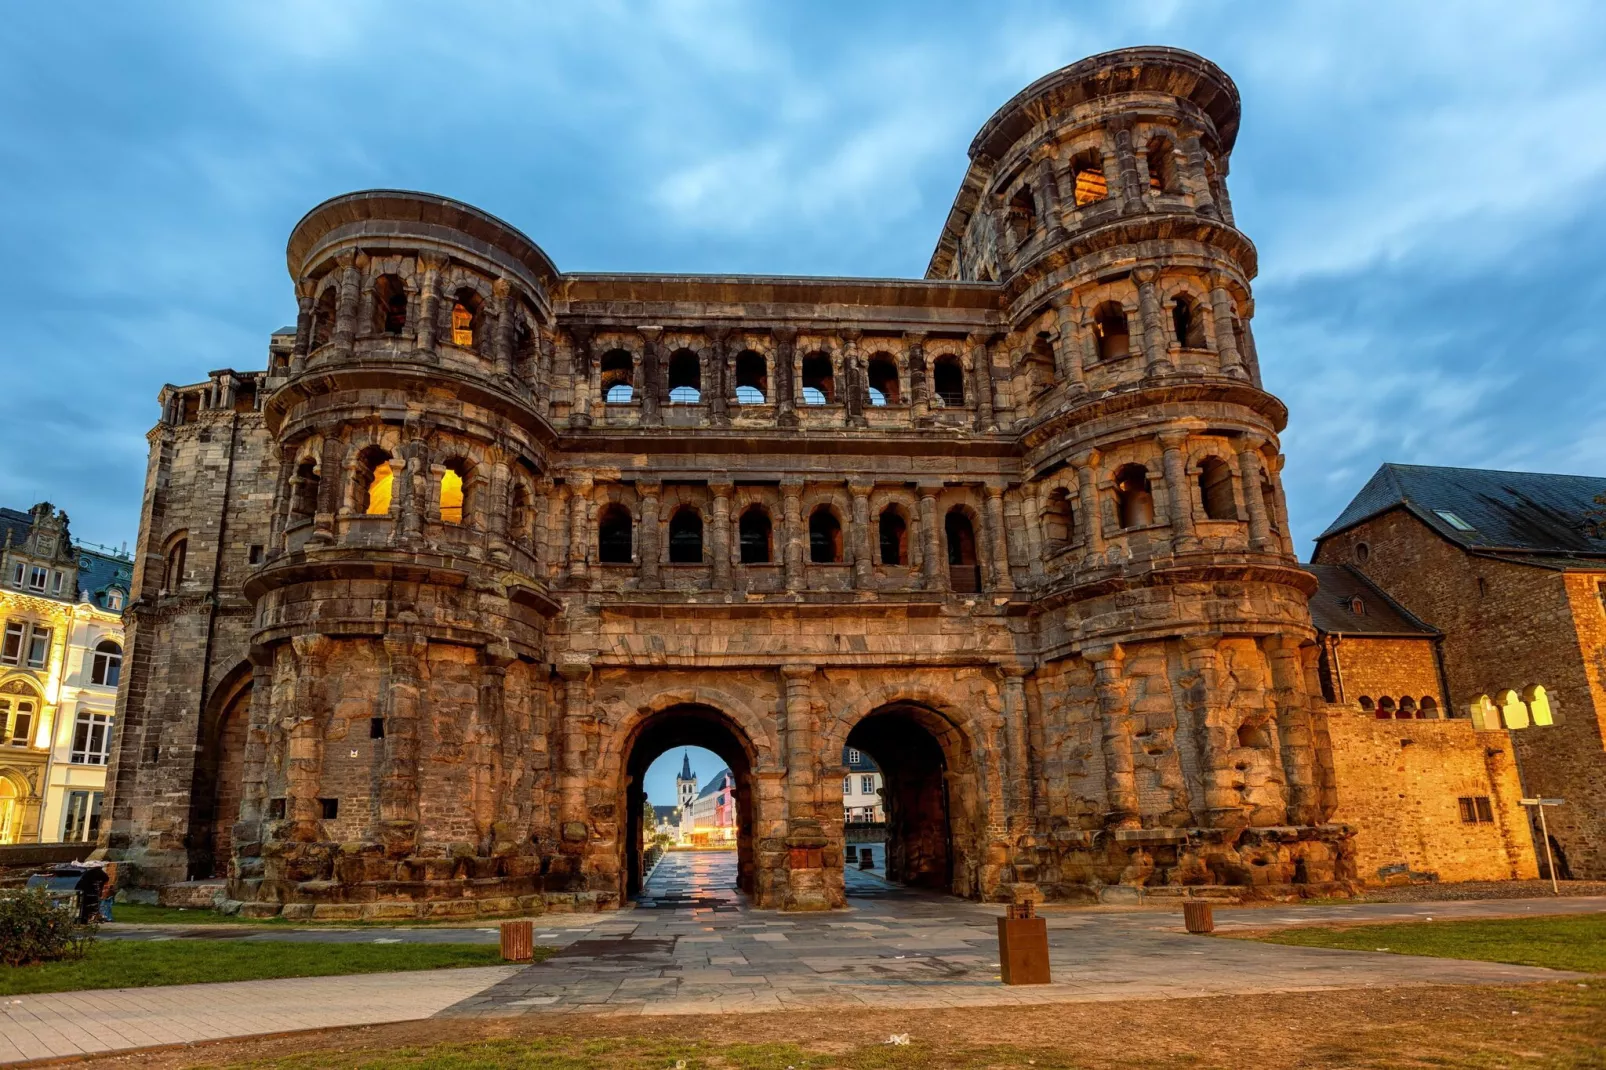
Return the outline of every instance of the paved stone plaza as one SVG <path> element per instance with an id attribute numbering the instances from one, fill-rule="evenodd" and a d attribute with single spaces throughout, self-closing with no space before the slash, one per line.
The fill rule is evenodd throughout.
<path id="1" fill-rule="evenodd" d="M 1571 974 L 1502 964 L 1301 948 L 1187 936 L 1176 912 L 1052 909 L 1048 912 L 1054 985 L 1009 989 L 997 981 L 995 908 L 888 884 L 875 875 L 849 870 L 849 910 L 807 915 L 752 910 L 737 890 L 733 852 L 681 852 L 668 855 L 654 872 L 636 909 L 601 915 L 549 914 L 538 921 L 537 941 L 562 951 L 539 965 L 24 996 L 0 1000 L 0 1062 L 302 1029 L 442 1017 L 570 1013 L 671 1015 L 849 1007 L 941 1007 L 1164 998 L 1427 984 L 1493 984 L 1565 979 Z M 1338 920 L 1380 922 L 1606 911 L 1606 897 L 1568 899 L 1282 907 L 1217 911 L 1221 930 L 1294 926 Z M 493 942 L 494 928 L 242 930 L 237 926 L 119 930 L 117 938 L 351 942 Z"/>

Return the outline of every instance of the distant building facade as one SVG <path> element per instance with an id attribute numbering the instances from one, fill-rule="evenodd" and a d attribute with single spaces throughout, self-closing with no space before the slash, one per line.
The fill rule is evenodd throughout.
<path id="1" fill-rule="evenodd" d="M 107 549 L 74 545 L 66 514 L 43 502 L 27 512 L 0 508 L 0 629 L 0 844 L 96 840 L 101 822 L 107 763 L 111 751 L 117 689 L 122 674 L 123 642 L 121 615 L 132 582 L 132 560 Z"/>
<path id="2" fill-rule="evenodd" d="M 882 779 L 880 769 L 870 757 L 854 747 L 843 747 L 844 776 L 842 801 L 844 821 L 848 823 L 884 823 L 886 819 L 881 793 Z"/>

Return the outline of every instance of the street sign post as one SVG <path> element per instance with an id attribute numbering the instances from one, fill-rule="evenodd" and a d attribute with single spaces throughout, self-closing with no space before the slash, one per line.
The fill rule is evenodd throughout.
<path id="1" fill-rule="evenodd" d="M 1524 798 L 1519 800 L 1521 805 L 1536 808 L 1539 814 L 1542 837 L 1544 842 L 1547 866 L 1553 886 L 1553 893 L 1559 895 L 1559 885 L 1550 847 L 1550 842 L 1545 814 L 1545 808 L 1563 804 L 1565 800 L 1560 798 L 1542 798 Z"/>

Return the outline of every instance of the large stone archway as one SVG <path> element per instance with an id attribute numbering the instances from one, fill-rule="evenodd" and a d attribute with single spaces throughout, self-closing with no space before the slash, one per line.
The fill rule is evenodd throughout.
<path id="1" fill-rule="evenodd" d="M 190 879 L 228 878 L 234 843 L 234 827 L 239 818 L 244 795 L 245 754 L 253 689 L 251 666 L 243 663 L 228 675 L 215 693 L 201 724 L 199 751 L 192 782 L 190 834 L 187 841 Z"/>

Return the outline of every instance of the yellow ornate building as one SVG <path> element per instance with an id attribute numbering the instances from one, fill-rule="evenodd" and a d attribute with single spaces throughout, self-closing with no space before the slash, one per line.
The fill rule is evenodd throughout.
<path id="1" fill-rule="evenodd" d="M 0 629 L 0 844 L 94 840 L 98 831 L 123 653 L 121 615 L 131 580 L 131 561 L 123 555 L 73 545 L 66 514 L 42 502 L 26 513 L 0 508 Z"/>

